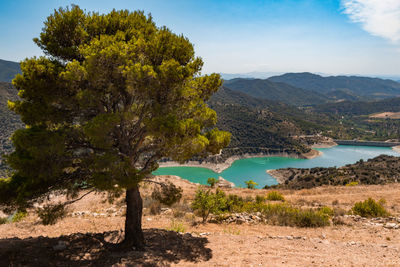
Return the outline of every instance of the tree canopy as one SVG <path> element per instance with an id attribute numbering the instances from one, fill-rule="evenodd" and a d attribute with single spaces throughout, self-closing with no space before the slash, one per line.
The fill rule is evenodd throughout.
<path id="1" fill-rule="evenodd" d="M 69 8 L 60 8 L 47 18 L 39 38 L 33 40 L 44 51 L 45 56 L 27 59 L 21 62 L 22 73 L 13 80 L 13 84 L 19 91 L 20 100 L 9 102 L 9 108 L 21 116 L 26 128 L 18 130 L 11 136 L 16 151 L 7 156 L 7 162 L 15 171 L 11 178 L 0 180 L 0 201 L 10 206 L 27 207 L 31 201 L 57 190 L 65 192 L 72 198 L 84 187 L 109 192 L 111 196 L 121 193 L 123 189 L 135 190 L 137 204 L 134 209 L 141 209 L 141 201 L 137 184 L 159 167 L 157 161 L 164 157 L 182 162 L 196 155 L 206 156 L 217 153 L 230 142 L 230 134 L 214 128 L 217 114 L 204 103 L 222 86 L 219 74 L 201 75 L 202 59 L 195 56 L 193 45 L 182 35 L 176 35 L 165 27 L 157 27 L 151 16 L 140 11 L 114 10 L 107 14 L 87 12 L 74 5 Z"/>

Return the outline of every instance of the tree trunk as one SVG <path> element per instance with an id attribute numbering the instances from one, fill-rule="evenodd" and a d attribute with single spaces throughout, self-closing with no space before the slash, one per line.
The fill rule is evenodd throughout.
<path id="1" fill-rule="evenodd" d="M 143 232 L 142 229 L 142 207 L 143 209 L 142 200 L 139 190 L 138 186 L 126 190 L 126 203 L 127 205 L 126 210 L 125 233 L 125 238 L 123 244 L 131 248 L 133 247 L 137 250 L 144 250 L 145 245 Z"/>

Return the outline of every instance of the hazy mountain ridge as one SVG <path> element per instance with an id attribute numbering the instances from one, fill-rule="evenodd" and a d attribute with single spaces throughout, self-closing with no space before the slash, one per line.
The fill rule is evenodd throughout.
<path id="1" fill-rule="evenodd" d="M 275 82 L 283 82 L 299 88 L 306 89 L 325 94 L 335 90 L 341 90 L 357 96 L 373 99 L 379 99 L 400 96 L 400 83 L 392 80 L 385 79 L 354 76 L 332 76 L 324 77 L 319 75 L 305 72 L 307 73 L 288 73 L 278 76 L 270 77 L 268 80 Z"/>
<path id="2" fill-rule="evenodd" d="M 246 79 L 238 78 L 230 80 L 224 82 L 224 86 L 230 89 L 244 93 L 245 93 L 253 97 L 271 100 L 285 103 L 291 105 L 297 106 L 312 105 L 318 103 L 329 101 L 328 97 L 313 91 L 307 90 L 301 88 L 297 88 L 288 84 L 279 82 L 273 82 L 268 80 L 256 79 Z"/>

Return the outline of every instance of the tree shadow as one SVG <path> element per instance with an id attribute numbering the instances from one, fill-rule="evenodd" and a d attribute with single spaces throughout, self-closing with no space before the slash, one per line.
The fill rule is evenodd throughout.
<path id="1" fill-rule="evenodd" d="M 146 243 L 146 251 L 117 251 L 110 249 L 110 245 L 121 239 L 121 232 L 117 231 L 113 231 L 102 233 L 90 233 L 84 234 L 78 233 L 54 238 L 44 237 L 39 237 L 22 239 L 16 238 L 4 239 L 0 240 L 0 261 L 2 266 L 110 266 L 114 264 L 121 264 L 125 266 L 168 266 L 172 263 L 187 262 L 196 262 L 207 261 L 212 258 L 212 253 L 211 249 L 205 247 L 208 242 L 207 238 L 199 237 L 195 237 L 190 234 L 180 234 L 175 232 L 158 229 L 148 229 L 144 231 Z"/>

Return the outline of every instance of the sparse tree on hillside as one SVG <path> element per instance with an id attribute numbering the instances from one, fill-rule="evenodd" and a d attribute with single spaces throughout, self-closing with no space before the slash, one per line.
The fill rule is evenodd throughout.
<path id="1" fill-rule="evenodd" d="M 7 156 L 7 162 L 15 171 L 11 178 L 0 180 L 0 202 L 10 207 L 23 209 L 52 192 L 64 192 L 74 199 L 82 188 L 108 192 L 111 198 L 126 191 L 126 216 L 124 245 L 144 249 L 144 239 L 141 227 L 142 203 L 138 185 L 158 167 L 157 160 L 166 157 L 182 162 L 196 155 L 216 154 L 229 143 L 230 134 L 213 128 L 216 122 L 216 113 L 204 103 L 221 85 L 220 75 L 215 74 L 200 76 L 203 61 L 195 56 L 193 46 L 184 36 L 178 36 L 165 27 L 157 27 L 150 16 L 146 16 L 143 12 L 113 11 L 107 14 L 87 13 L 74 5 L 69 8 L 60 8 L 47 18 L 39 38 L 33 40 L 44 52 L 46 56 L 27 59 L 21 63 L 22 74 L 13 79 L 13 84 L 19 91 L 20 101 L 9 102 L 10 109 L 19 114 L 27 127 L 16 131 L 11 137 L 16 151 Z"/>

